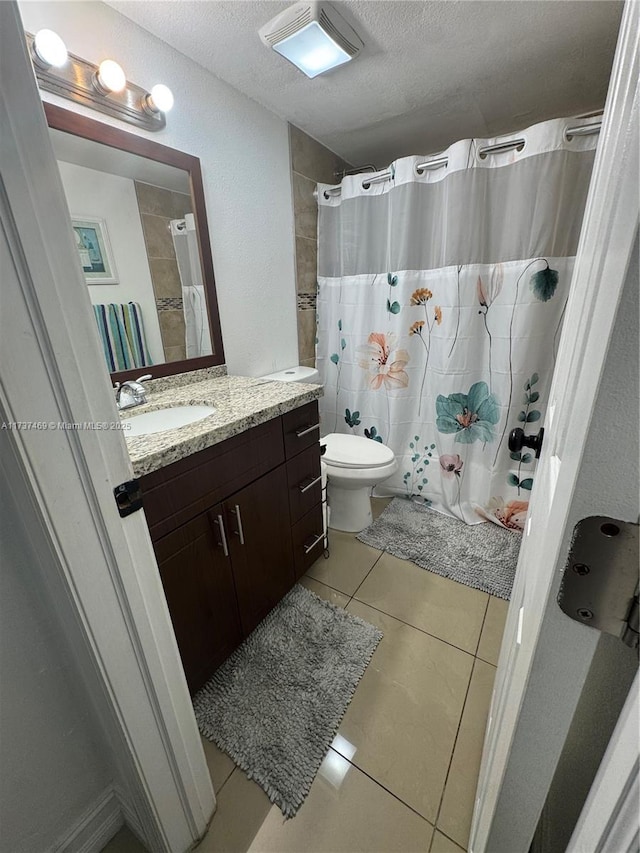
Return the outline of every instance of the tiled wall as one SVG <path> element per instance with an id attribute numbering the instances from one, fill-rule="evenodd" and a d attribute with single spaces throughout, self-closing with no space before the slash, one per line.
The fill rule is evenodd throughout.
<path id="1" fill-rule="evenodd" d="M 165 358 L 167 362 L 186 359 L 185 329 L 182 300 L 181 282 L 169 224 L 171 219 L 183 219 L 186 213 L 192 213 L 192 203 L 189 195 L 134 181 L 155 297 Z"/>
<path id="2" fill-rule="evenodd" d="M 299 363 L 306 366 L 315 366 L 316 306 L 317 275 L 317 204 L 313 194 L 316 183 L 337 183 L 334 172 L 351 167 L 345 161 L 290 123 L 289 128 L 292 176 L 296 253 L 297 312 Z"/>

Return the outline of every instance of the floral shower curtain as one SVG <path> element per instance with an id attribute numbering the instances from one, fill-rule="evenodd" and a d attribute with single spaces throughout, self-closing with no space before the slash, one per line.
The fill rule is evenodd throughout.
<path id="1" fill-rule="evenodd" d="M 368 175 L 346 176 L 338 194 L 319 184 L 317 365 L 326 388 L 321 403 L 322 431 L 358 434 L 391 446 L 399 462 L 399 472 L 384 485 L 385 492 L 405 495 L 473 524 L 487 519 L 513 529 L 522 529 L 534 480 L 535 457 L 532 451 L 509 452 L 508 432 L 516 426 L 535 433 L 543 422 L 598 136 L 566 137 L 567 127 L 587 123 L 575 119 L 546 121 L 506 138 L 461 140 L 437 157 L 447 159 L 446 168 L 416 171 L 424 157 L 406 157 L 391 164 L 389 180 L 362 186 Z M 521 150 L 484 154 L 483 147 L 515 138 L 525 140 Z"/>

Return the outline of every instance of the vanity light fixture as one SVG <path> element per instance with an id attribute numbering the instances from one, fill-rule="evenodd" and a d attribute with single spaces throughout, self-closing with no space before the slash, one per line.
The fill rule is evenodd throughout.
<path id="1" fill-rule="evenodd" d="M 60 36 L 50 30 L 41 30 L 34 36 L 26 32 L 26 39 L 33 60 L 35 73 L 40 88 L 149 131 L 158 131 L 166 126 L 165 114 L 172 108 L 174 100 L 170 89 L 162 84 L 157 84 L 149 91 L 129 82 L 121 66 L 113 59 L 105 59 L 99 66 L 68 52 Z"/>
<path id="2" fill-rule="evenodd" d="M 42 68 L 61 67 L 65 65 L 68 59 L 68 52 L 63 40 L 58 34 L 49 29 L 41 29 L 36 34 L 33 41 L 32 55 L 36 64 Z"/>
<path id="3" fill-rule="evenodd" d="M 150 111 L 153 115 L 161 111 L 165 113 L 172 109 L 174 102 L 174 98 L 170 89 L 165 84 L 155 84 L 143 102 L 143 109 Z"/>
<path id="4" fill-rule="evenodd" d="M 360 52 L 364 44 L 352 28 L 332 6 L 323 0 L 308 0 L 296 4 L 278 15 L 259 30 L 261 40 L 296 66 L 309 78 L 313 78 L 350 61 Z"/>
<path id="5" fill-rule="evenodd" d="M 111 59 L 107 59 L 100 63 L 98 70 L 94 77 L 94 85 L 100 95 L 108 95 L 112 93 L 118 93 L 123 91 L 127 83 L 125 73 L 118 63 Z"/>

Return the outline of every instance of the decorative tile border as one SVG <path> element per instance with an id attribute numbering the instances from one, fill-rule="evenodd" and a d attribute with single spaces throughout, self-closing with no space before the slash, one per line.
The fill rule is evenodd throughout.
<path id="1" fill-rule="evenodd" d="M 158 311 L 177 310 L 183 310 L 183 302 L 182 297 L 163 297 L 156 299 L 156 307 Z"/>
<path id="2" fill-rule="evenodd" d="M 317 300 L 317 293 L 299 293 L 297 296 L 297 310 L 316 310 Z"/>

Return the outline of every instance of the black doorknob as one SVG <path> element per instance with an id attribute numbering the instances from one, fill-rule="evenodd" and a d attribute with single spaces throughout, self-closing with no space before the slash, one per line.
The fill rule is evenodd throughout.
<path id="1" fill-rule="evenodd" d="M 515 453 L 521 451 L 524 446 L 529 447 L 535 451 L 535 457 L 539 458 L 542 446 L 544 434 L 544 430 L 542 427 L 536 435 L 525 435 L 523 428 L 515 428 L 510 432 L 508 442 L 509 450 Z"/>

